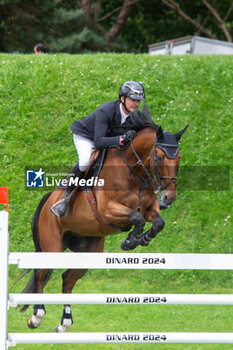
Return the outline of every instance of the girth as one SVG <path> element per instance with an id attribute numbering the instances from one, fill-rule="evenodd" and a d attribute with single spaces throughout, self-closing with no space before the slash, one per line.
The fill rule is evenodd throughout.
<path id="1" fill-rule="evenodd" d="M 94 195 L 92 190 L 90 189 L 86 189 L 85 191 L 86 197 L 95 216 L 99 223 L 100 231 L 103 232 L 108 231 L 113 228 L 112 227 L 112 226 L 104 222 L 104 221 L 98 210 L 97 203 Z"/>

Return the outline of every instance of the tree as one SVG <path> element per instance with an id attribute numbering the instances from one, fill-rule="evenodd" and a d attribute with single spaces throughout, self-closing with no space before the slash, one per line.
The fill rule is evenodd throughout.
<path id="1" fill-rule="evenodd" d="M 196 34 L 231 42 L 233 35 L 233 5 L 232 0 L 219 1 L 215 0 L 145 0 L 35 0 L 0 0 L 0 51 L 11 52 L 15 51 L 26 52 L 33 52 L 33 45 L 41 42 L 47 46 L 49 52 L 60 52 L 79 53 L 96 51 L 137 52 L 147 52 L 149 44 L 161 41 L 172 39 L 177 37 Z"/>
<path id="2" fill-rule="evenodd" d="M 60 52 L 68 52 L 72 53 L 81 52 L 87 50 L 98 50 L 105 46 L 105 42 L 103 38 L 91 28 L 87 26 L 85 20 L 86 16 L 83 12 L 83 9 L 78 8 L 76 1 L 60 0 L 52 0 L 48 1 L 44 0 L 20 0 L 3 1 L 0 5 L 0 18 L 1 42 L 0 47 L 1 51 L 5 51 L 12 52 L 16 51 L 25 52 L 32 52 L 33 46 L 39 42 L 43 42 L 47 46 L 49 51 Z"/>
<path id="3" fill-rule="evenodd" d="M 208 37 L 215 39 L 220 38 L 217 28 L 218 28 L 222 31 L 221 39 L 224 35 L 224 39 L 228 41 L 228 42 L 232 42 L 232 34 L 229 32 L 232 31 L 232 17 L 230 22 L 229 18 L 232 13 L 233 7 L 233 2 L 231 1 L 218 2 L 214 1 L 211 2 L 206 0 L 196 1 L 194 5 L 191 5 L 189 10 L 184 8 L 188 1 L 162 0 L 162 3 L 170 8 L 180 16 L 184 19 L 190 23 L 201 33 Z M 196 9 L 199 8 L 198 12 L 195 11 L 194 8 Z M 201 8 L 201 4 L 203 5 Z"/>
<path id="4" fill-rule="evenodd" d="M 111 50 L 120 51 L 127 51 L 127 44 L 120 38 L 119 38 L 124 29 L 132 6 L 141 0 L 121 0 L 115 1 L 99 0 L 95 1 L 85 0 L 51 0 L 48 2 L 45 0 L 2 0 L 0 4 L 0 29 L 1 37 L 0 50 L 12 52 L 16 51 L 25 52 L 32 52 L 33 46 L 39 42 L 43 42 L 48 47 L 49 51 L 60 52 L 68 52 L 73 53 L 98 50 L 105 51 Z"/>
<path id="5" fill-rule="evenodd" d="M 108 31 L 107 32 L 105 36 L 106 42 L 110 43 L 112 39 L 114 39 L 120 35 L 124 28 L 126 23 L 129 16 L 132 5 L 133 5 L 139 2 L 141 0 L 123 0 L 123 1 L 122 5 L 115 8 L 106 14 L 102 17 L 94 20 L 94 23 L 100 23 L 107 19 L 111 17 L 116 13 L 118 13 L 118 14 L 115 21 Z M 91 17 L 92 10 L 92 6 L 90 0 L 79 0 L 79 7 L 83 9 L 83 12 L 85 15 L 87 22 L 92 20 L 92 15 Z M 97 3 L 102 5 L 102 7 L 104 2 L 98 1 Z"/>

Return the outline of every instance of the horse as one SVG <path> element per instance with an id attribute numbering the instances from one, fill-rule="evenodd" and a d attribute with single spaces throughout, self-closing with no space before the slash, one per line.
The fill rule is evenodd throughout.
<path id="1" fill-rule="evenodd" d="M 157 197 L 160 190 L 161 198 L 168 207 L 177 199 L 177 178 L 180 156 L 178 142 L 188 126 L 174 134 L 163 130 L 162 127 L 147 127 L 137 132 L 135 139 L 123 148 L 114 148 L 107 150 L 103 166 L 99 174 L 99 178 L 104 180 L 104 184 L 101 188 L 97 186 L 92 187 L 92 201 L 88 200 L 86 191 L 77 191 L 75 196 L 72 200 L 67 215 L 63 218 L 56 217 L 50 210 L 51 206 L 62 198 L 63 189 L 58 188 L 44 196 L 38 206 L 33 219 L 33 238 L 36 252 L 62 252 L 68 248 L 74 252 L 103 252 L 104 246 L 104 240 L 106 236 L 128 231 L 133 227 L 121 245 L 122 250 L 134 250 L 138 245 L 147 246 L 164 227 L 165 221 L 161 216 Z M 43 293 L 43 288 L 50 275 L 49 269 L 36 269 L 27 285 L 23 291 L 25 293 Z M 87 273 L 87 269 L 68 269 L 62 275 L 63 282 L 62 293 L 71 293 L 76 282 Z M 34 305 L 34 314 L 27 320 L 28 327 L 32 329 L 39 327 L 45 314 L 45 305 Z M 56 327 L 55 332 L 66 332 L 73 322 L 70 305 L 64 305 L 63 314 L 60 324 Z M 151 223 L 151 228 L 144 233 L 143 230 L 146 222 Z M 20 311 L 25 311 L 28 305 L 24 305 Z M 95 210 L 91 207 L 95 202 Z"/>

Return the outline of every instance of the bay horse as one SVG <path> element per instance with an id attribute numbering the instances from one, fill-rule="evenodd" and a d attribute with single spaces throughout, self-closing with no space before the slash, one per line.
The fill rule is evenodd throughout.
<path id="1" fill-rule="evenodd" d="M 115 234 L 124 231 L 128 231 L 133 228 L 121 245 L 122 250 L 131 250 L 139 245 L 147 246 L 150 242 L 163 228 L 165 223 L 160 214 L 160 210 L 157 198 L 160 189 L 162 201 L 169 206 L 177 199 L 176 184 L 180 155 L 178 143 L 187 126 L 175 134 L 163 131 L 161 127 L 147 127 L 139 131 L 133 141 L 126 147 L 109 149 L 106 154 L 105 161 L 98 177 L 104 180 L 104 186 L 100 190 L 96 187 L 92 188 L 97 207 L 98 215 L 93 211 L 84 191 L 79 191 L 73 199 L 66 217 L 58 218 L 50 210 L 51 206 L 61 198 L 63 193 L 63 189 L 57 189 L 45 195 L 40 202 L 35 214 L 33 222 L 33 238 L 36 252 L 62 252 L 67 248 L 75 252 L 103 252 L 105 236 Z M 25 288 L 23 293 L 43 293 L 43 288 L 49 277 L 49 269 L 37 269 Z M 69 269 L 63 273 L 62 293 L 71 293 L 76 281 L 86 274 L 87 269 Z M 34 313 L 28 320 L 28 325 L 31 329 L 36 328 L 40 325 L 45 314 L 45 305 L 34 305 Z M 69 326 L 73 323 L 70 305 L 64 305 L 63 315 L 60 323 L 54 331 L 58 332 L 66 332 Z M 142 232 L 146 222 L 152 223 L 151 228 L 144 233 Z M 24 305 L 20 311 L 24 311 L 29 305 Z"/>

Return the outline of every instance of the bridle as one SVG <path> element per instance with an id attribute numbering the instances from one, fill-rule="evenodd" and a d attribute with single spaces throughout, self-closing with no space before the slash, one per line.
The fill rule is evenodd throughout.
<path id="1" fill-rule="evenodd" d="M 124 161 L 129 169 L 131 174 L 137 177 L 142 182 L 139 185 L 132 176 L 132 178 L 135 184 L 140 187 L 140 195 L 138 209 L 136 210 L 140 211 L 144 189 L 151 185 L 152 185 L 153 191 L 157 196 L 161 197 L 160 193 L 172 183 L 178 184 L 176 183 L 177 179 L 178 169 L 177 167 L 177 172 L 175 177 L 164 176 L 159 174 L 157 159 L 157 154 L 156 149 L 159 148 L 164 152 L 169 159 L 176 159 L 179 150 L 178 145 L 174 145 L 162 143 L 158 142 L 157 137 L 156 138 L 155 143 L 153 148 L 149 156 L 148 161 L 148 168 L 144 165 L 141 159 L 137 153 L 133 145 L 132 140 L 130 144 L 132 151 L 135 156 L 137 160 L 133 165 L 129 164 L 124 153 L 124 151 L 129 145 L 120 149 L 122 157 L 123 157 Z M 143 169 L 146 176 L 144 177 L 140 176 L 135 170 L 136 165 L 140 165 Z M 169 156 L 167 150 L 168 147 L 176 148 L 174 154 Z M 151 159 L 153 156 L 153 165 L 156 178 L 155 178 L 151 169 Z M 164 185 L 162 182 L 163 179 L 170 179 L 170 182 Z"/>
<path id="2" fill-rule="evenodd" d="M 153 154 L 153 164 L 157 180 L 155 180 L 158 186 L 159 191 L 161 191 L 161 192 L 165 189 L 171 184 L 174 183 L 177 185 L 177 178 L 179 167 L 179 165 L 178 164 L 177 172 L 175 177 L 172 177 L 161 175 L 159 173 L 157 161 L 157 154 L 156 149 L 158 148 L 160 149 L 166 154 L 167 158 L 172 159 L 176 159 L 179 149 L 177 144 L 176 150 L 173 157 L 169 156 L 168 157 L 168 152 L 166 152 L 166 148 L 174 148 L 174 145 L 161 143 L 155 142 L 155 145 L 149 157 L 148 162 L 150 164 L 151 155 Z M 161 180 L 164 179 L 171 179 L 169 180 L 171 181 L 164 185 Z"/>

